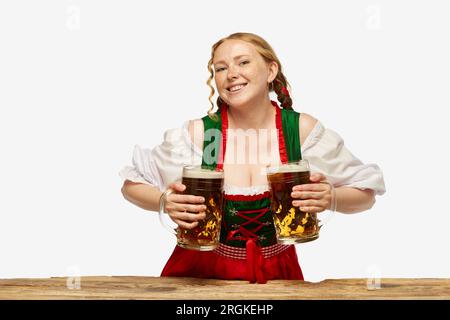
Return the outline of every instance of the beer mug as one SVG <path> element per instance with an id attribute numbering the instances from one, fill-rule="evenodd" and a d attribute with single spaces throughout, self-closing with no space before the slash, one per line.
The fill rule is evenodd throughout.
<path id="1" fill-rule="evenodd" d="M 162 224 L 172 233 L 176 235 L 177 241 L 177 245 L 184 248 L 204 251 L 208 251 L 212 250 L 218 246 L 219 240 L 223 206 L 223 190 L 224 174 L 222 169 L 210 169 L 199 166 L 183 166 L 182 182 L 186 187 L 183 194 L 199 196 L 204 197 L 205 201 L 203 204 L 207 207 L 206 211 L 206 219 L 198 221 L 198 225 L 192 229 L 185 229 L 178 226 L 175 228 L 170 226 L 163 220 L 164 212 L 164 201 L 160 201 L 160 208 L 159 217 Z M 173 192 L 170 188 L 162 197 L 166 197 Z"/>
<path id="2" fill-rule="evenodd" d="M 266 171 L 270 189 L 271 197 L 271 205 L 278 244 L 290 244 L 301 243 L 316 240 L 319 236 L 319 231 L 323 224 L 318 218 L 316 212 L 302 212 L 299 207 L 293 206 L 292 201 L 297 199 L 291 197 L 292 189 L 295 185 L 307 184 L 311 183 L 310 178 L 310 170 L 308 160 L 302 160 L 295 162 L 290 162 L 286 164 L 267 166 Z M 331 215 L 335 210 L 335 202 L 334 187 L 330 184 L 332 188 L 332 196 L 331 213 L 327 216 L 328 221 Z M 325 215 L 321 211 L 319 215 Z M 329 182 L 320 182 L 324 184 Z"/>

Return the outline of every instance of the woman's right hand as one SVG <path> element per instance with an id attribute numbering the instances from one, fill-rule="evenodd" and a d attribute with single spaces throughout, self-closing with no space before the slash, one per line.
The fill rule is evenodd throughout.
<path id="1" fill-rule="evenodd" d="M 206 218 L 206 206 L 204 205 L 205 199 L 199 196 L 181 194 L 187 187 L 181 183 L 173 183 L 167 186 L 175 192 L 170 194 L 166 198 L 164 211 L 167 212 L 171 219 L 180 227 L 186 229 L 191 229 L 197 226 L 199 221 Z"/>

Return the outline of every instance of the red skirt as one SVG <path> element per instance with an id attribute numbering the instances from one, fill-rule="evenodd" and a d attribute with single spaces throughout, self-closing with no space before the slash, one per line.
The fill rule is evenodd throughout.
<path id="1" fill-rule="evenodd" d="M 229 280 L 247 280 L 251 282 L 265 283 L 268 280 L 280 279 L 293 280 L 304 280 L 294 245 L 292 245 L 285 250 L 278 254 L 271 257 L 259 259 L 257 267 L 258 271 L 257 273 L 250 271 L 255 268 L 249 268 L 248 263 L 248 259 L 239 259 L 222 256 L 213 251 L 199 251 L 186 249 L 176 246 L 171 256 L 162 271 L 161 276 L 186 277 L 211 278 Z"/>

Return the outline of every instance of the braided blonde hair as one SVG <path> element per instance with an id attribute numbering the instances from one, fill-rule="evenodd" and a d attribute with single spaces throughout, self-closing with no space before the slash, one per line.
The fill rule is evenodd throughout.
<path id="1" fill-rule="evenodd" d="M 224 41 L 233 39 L 245 41 L 254 45 L 256 50 L 264 59 L 268 63 L 275 61 L 278 65 L 278 72 L 274 80 L 269 84 L 269 92 L 274 91 L 283 109 L 293 110 L 292 105 L 292 99 L 281 89 L 285 87 L 290 90 L 290 86 L 282 71 L 282 67 L 280 62 L 274 51 L 267 41 L 255 34 L 249 33 L 234 33 L 219 40 L 212 46 L 211 57 L 207 67 L 210 73 L 210 75 L 206 83 L 210 88 L 211 92 L 209 98 L 208 97 L 211 107 L 208 111 L 208 116 L 214 120 L 219 119 L 214 111 L 213 113 L 214 105 L 212 98 L 215 94 L 215 90 L 211 83 L 214 78 L 213 59 L 215 51 Z M 221 108 L 223 101 L 219 95 L 216 102 L 219 109 Z"/>

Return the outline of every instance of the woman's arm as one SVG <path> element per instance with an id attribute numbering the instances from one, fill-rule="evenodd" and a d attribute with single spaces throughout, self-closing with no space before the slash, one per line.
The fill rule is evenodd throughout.
<path id="1" fill-rule="evenodd" d="M 179 194 L 185 190 L 186 186 L 178 182 L 174 182 L 167 187 L 176 194 L 171 194 L 166 197 L 164 210 L 177 225 L 185 229 L 191 229 L 197 226 L 199 220 L 204 220 L 206 216 L 205 214 L 206 206 L 202 204 L 206 201 L 201 197 L 191 195 Z M 156 187 L 145 184 L 132 182 L 126 179 L 121 191 L 127 200 L 141 208 L 146 210 L 159 212 L 160 200 L 161 196 L 163 193 Z"/>
<path id="2" fill-rule="evenodd" d="M 149 185 L 141 183 L 135 183 L 128 180 L 125 180 L 121 190 L 123 195 L 125 199 L 139 207 L 146 210 L 152 211 L 159 212 L 159 202 L 162 192 L 156 187 Z"/>
<path id="3" fill-rule="evenodd" d="M 351 214 L 364 211 L 370 209 L 375 203 L 375 191 L 369 188 L 365 189 L 360 189 L 343 185 L 343 186 L 335 188 L 335 192 L 337 201 L 336 206 L 336 211 L 338 212 Z M 306 113 L 300 113 L 300 119 L 299 131 L 301 144 L 303 145 L 309 135 L 316 124 L 318 120 Z M 322 207 L 322 210 L 327 209 L 327 205 L 324 201 L 317 203 L 303 203 L 303 205 L 317 206 Z M 326 178 L 320 174 L 316 176 L 313 172 L 310 179 L 314 182 L 318 182 L 321 180 L 326 180 Z M 322 157 L 322 154 L 318 154 L 317 157 Z M 326 151 L 328 155 L 330 152 Z M 338 147 L 337 143 L 336 147 Z"/>
<path id="4" fill-rule="evenodd" d="M 342 187 L 335 188 L 336 200 L 336 211 L 339 212 L 349 214 L 361 212 L 370 209 L 375 203 L 375 195 L 373 190 L 369 189 L 363 190 L 355 188 L 342 186 Z"/>
<path id="5" fill-rule="evenodd" d="M 159 212 L 159 201 L 162 194 L 160 190 L 165 187 L 164 181 L 178 181 L 182 168 L 181 163 L 189 163 L 192 159 L 191 143 L 186 143 L 184 137 L 184 127 L 166 130 L 164 133 L 164 141 L 153 149 L 141 148 L 136 144 L 133 154 L 133 166 L 128 166 L 121 170 L 120 175 L 124 181 L 121 191 L 125 199 L 139 207 L 145 210 Z M 198 148 L 203 148 L 203 122 L 200 118 L 196 120 L 190 121 L 189 126 L 191 137 L 196 137 L 195 141 Z"/>

